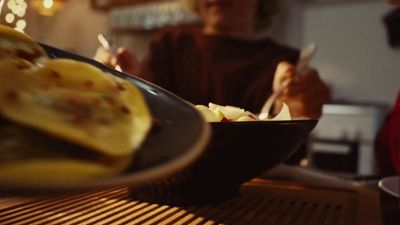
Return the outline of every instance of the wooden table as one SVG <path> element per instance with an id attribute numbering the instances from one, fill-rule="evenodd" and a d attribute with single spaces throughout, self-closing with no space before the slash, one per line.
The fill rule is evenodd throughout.
<path id="1" fill-rule="evenodd" d="M 222 202 L 201 206 L 188 206 L 182 207 L 138 201 L 130 197 L 127 188 L 118 188 L 71 195 L 36 198 L 12 198 L 0 201 L 0 224 L 119 224 L 275 224 L 286 225 L 318 224 L 369 225 L 382 224 L 379 196 L 378 192 L 363 188 L 341 188 L 306 185 L 293 182 L 276 181 L 261 179 L 255 179 L 243 185 L 239 195 L 234 198 Z"/>

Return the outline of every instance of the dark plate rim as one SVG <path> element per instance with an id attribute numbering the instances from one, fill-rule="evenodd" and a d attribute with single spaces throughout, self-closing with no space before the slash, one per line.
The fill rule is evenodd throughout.
<path id="1" fill-rule="evenodd" d="M 165 89 L 140 78 L 117 71 L 94 60 L 89 58 L 62 50 L 45 44 L 40 44 L 47 49 L 61 52 L 81 61 L 91 64 L 113 75 L 121 77 L 129 82 L 134 83 L 132 80 L 136 80 L 162 92 L 171 99 L 178 101 L 183 105 L 190 108 L 194 111 L 201 122 L 200 132 L 197 139 L 192 145 L 188 147 L 185 153 L 168 162 L 138 171 L 134 171 L 120 174 L 114 176 L 85 181 L 81 183 L 77 182 L 71 183 L 47 183 L 35 184 L 13 183 L 14 184 L 0 182 L 0 195 L 6 193 L 14 194 L 19 193 L 22 195 L 29 195 L 37 193 L 42 194 L 43 192 L 50 193 L 58 193 L 78 191 L 84 191 L 121 186 L 127 186 L 132 187 L 144 185 L 155 180 L 164 178 L 170 176 L 194 162 L 205 150 L 209 142 L 211 134 L 211 129 L 210 124 L 205 121 L 201 114 L 197 111 L 193 105 L 180 97 Z M 142 87 L 137 87 L 142 91 Z"/>

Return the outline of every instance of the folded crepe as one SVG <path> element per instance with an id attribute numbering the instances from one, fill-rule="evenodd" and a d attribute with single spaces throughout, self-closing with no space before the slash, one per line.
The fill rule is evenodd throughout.
<path id="1" fill-rule="evenodd" d="M 7 57 L 13 57 L 23 59 L 32 62 L 37 62 L 46 59 L 47 55 L 44 49 L 33 39 L 29 36 L 21 32 L 19 32 L 7 26 L 0 25 L 0 59 Z"/>
<path id="2" fill-rule="evenodd" d="M 11 54 L 0 58 L 0 125 L 0 182 L 70 182 L 96 178 L 102 176 L 108 176 L 123 171 L 129 164 L 134 154 L 143 142 L 151 129 L 151 116 L 143 95 L 137 87 L 129 82 L 106 73 L 91 65 L 81 62 L 68 59 L 53 59 L 45 58 L 38 66 L 33 58 L 22 58 L 17 54 Z M 8 30 L 5 36 L 1 27 L 0 32 L 0 43 L 21 41 L 28 45 L 33 42 L 29 39 L 25 39 L 16 34 L 9 35 Z M 14 41 L 9 37 L 17 37 Z"/>

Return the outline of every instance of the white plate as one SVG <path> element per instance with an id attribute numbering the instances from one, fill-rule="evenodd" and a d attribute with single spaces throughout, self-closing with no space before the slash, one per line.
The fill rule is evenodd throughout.
<path id="1" fill-rule="evenodd" d="M 391 177 L 387 177 L 380 180 L 378 184 L 381 189 L 386 192 L 393 196 L 398 197 L 399 197 L 400 188 L 399 185 L 399 176 L 389 176 Z"/>

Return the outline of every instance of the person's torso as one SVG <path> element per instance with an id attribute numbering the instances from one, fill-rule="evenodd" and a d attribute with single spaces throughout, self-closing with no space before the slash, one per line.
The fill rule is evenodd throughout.
<path id="1" fill-rule="evenodd" d="M 211 102 L 224 105 L 231 105 L 245 108 L 254 111 L 258 111 L 272 90 L 272 85 L 275 69 L 278 63 L 282 61 L 296 62 L 298 57 L 298 51 L 277 44 L 269 39 L 253 40 L 241 40 L 225 37 L 209 36 L 197 31 L 191 32 L 180 31 L 171 35 L 173 45 L 168 47 L 172 59 L 170 59 L 170 82 L 166 88 L 187 100 L 195 104 L 207 104 Z"/>

